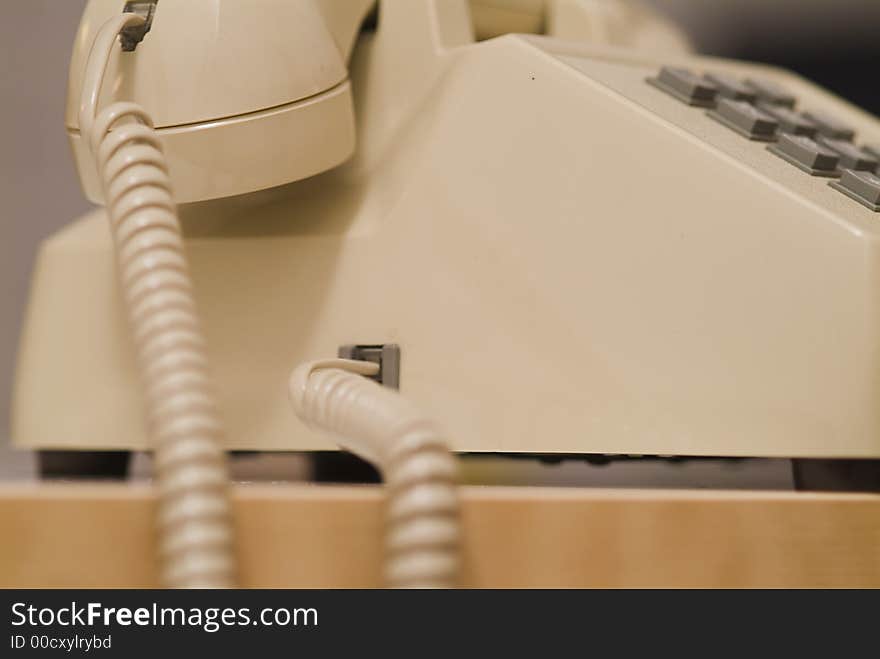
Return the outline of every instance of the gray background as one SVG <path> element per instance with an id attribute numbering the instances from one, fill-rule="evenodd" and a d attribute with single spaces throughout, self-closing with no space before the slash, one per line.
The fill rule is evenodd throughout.
<path id="1" fill-rule="evenodd" d="M 19 328 L 27 297 L 34 252 L 40 240 L 90 207 L 80 190 L 63 127 L 68 58 L 84 0 L 0 0 L 0 181 L 0 285 L 2 292 L 0 299 L 0 472 L 4 475 L 27 473 L 30 463 L 28 459 L 7 450 L 11 386 Z"/>
<path id="2" fill-rule="evenodd" d="M 0 0 L 0 209 L 0 242 L 2 267 L 0 312 L 0 478 L 29 476 L 32 468 L 30 456 L 8 450 L 9 403 L 18 333 L 26 301 L 34 253 L 40 240 L 89 208 L 80 191 L 63 129 L 63 113 L 69 52 L 84 0 Z M 877 71 L 880 3 L 875 0 L 737 0 L 705 2 L 701 0 L 655 0 L 651 2 L 687 28 L 700 51 L 780 63 L 802 71 L 877 113 L 877 76 L 863 77 L 863 70 Z M 650 464 L 625 464 L 597 470 L 575 463 L 552 469 L 516 462 L 498 463 L 511 479 L 538 482 L 613 484 L 631 481 L 645 485 L 745 483 L 759 488 L 788 486 L 788 468 L 780 461 L 726 465 L 707 463 L 665 468 Z"/>

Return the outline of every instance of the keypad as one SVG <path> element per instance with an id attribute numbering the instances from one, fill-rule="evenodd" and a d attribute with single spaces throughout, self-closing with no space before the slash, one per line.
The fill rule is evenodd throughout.
<path id="1" fill-rule="evenodd" d="M 829 185 L 875 212 L 880 211 L 880 144 L 855 144 L 856 130 L 838 117 L 821 109 L 809 108 L 803 111 L 796 109 L 797 99 L 788 89 L 772 80 L 751 77 L 742 79 L 728 73 L 709 71 L 702 74 L 683 67 L 663 67 L 655 77 L 648 78 L 647 82 L 689 105 L 706 108 L 709 116 L 740 135 L 751 140 L 771 142 L 767 150 L 811 176 L 835 178 Z"/>

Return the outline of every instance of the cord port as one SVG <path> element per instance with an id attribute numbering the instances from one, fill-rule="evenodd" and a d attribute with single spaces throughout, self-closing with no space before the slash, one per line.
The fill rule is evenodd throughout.
<path id="1" fill-rule="evenodd" d="M 150 29 L 158 0 L 150 1 L 130 1 L 126 3 L 123 9 L 123 13 L 134 13 L 139 15 L 145 19 L 143 24 L 125 27 L 120 33 L 120 40 L 123 51 L 128 52 L 134 51 L 139 43 L 143 40 L 146 34 Z"/>
<path id="2" fill-rule="evenodd" d="M 379 372 L 371 378 L 383 385 L 396 390 L 399 390 L 400 348 L 397 344 L 351 344 L 341 346 L 338 351 L 338 357 L 345 359 L 374 362 L 379 365 Z"/>

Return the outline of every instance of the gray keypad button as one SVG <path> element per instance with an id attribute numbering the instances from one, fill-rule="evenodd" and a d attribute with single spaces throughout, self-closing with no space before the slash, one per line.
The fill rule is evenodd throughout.
<path id="1" fill-rule="evenodd" d="M 796 101 L 794 95 L 787 91 L 782 85 L 766 79 L 754 78 L 745 79 L 745 85 L 755 91 L 759 100 L 765 103 L 793 108 Z"/>
<path id="2" fill-rule="evenodd" d="M 838 169 L 839 157 L 835 152 L 825 147 L 808 137 L 800 135 L 782 134 L 777 144 L 767 147 L 770 151 L 806 172 L 816 176 L 835 176 L 839 173 Z"/>
<path id="3" fill-rule="evenodd" d="M 744 101 L 739 101 L 731 99 L 722 98 L 718 100 L 716 109 L 709 112 L 710 116 L 742 135 L 750 139 L 768 141 L 775 139 L 778 122 L 772 117 L 753 105 Z"/>
<path id="4" fill-rule="evenodd" d="M 878 167 L 878 159 L 871 154 L 859 148 L 850 141 L 821 137 L 817 140 L 823 145 L 837 153 L 840 160 L 839 165 L 841 169 L 847 169 L 873 171 Z"/>
<path id="5" fill-rule="evenodd" d="M 657 76 L 653 78 L 648 78 L 647 82 L 690 105 L 705 107 L 713 107 L 718 90 L 716 86 L 686 68 L 668 67 L 662 68 Z"/>
<path id="6" fill-rule="evenodd" d="M 803 116 L 817 124 L 819 134 L 830 138 L 846 140 L 852 140 L 856 131 L 827 113 L 816 111 L 805 111 Z"/>
<path id="7" fill-rule="evenodd" d="M 753 102 L 757 99 L 757 93 L 734 76 L 722 73 L 716 73 L 710 72 L 703 77 L 718 88 L 718 95 L 721 97 Z"/>
<path id="8" fill-rule="evenodd" d="M 759 106 L 763 111 L 772 116 L 779 122 L 779 128 L 780 132 L 812 137 L 816 135 L 818 131 L 818 127 L 815 123 L 799 114 L 787 106 L 759 103 Z"/>
<path id="9" fill-rule="evenodd" d="M 875 158 L 880 162 L 880 144 L 867 144 L 862 146 L 863 150 Z"/>
<path id="10" fill-rule="evenodd" d="M 871 172 L 865 171 L 845 170 L 839 181 L 831 182 L 831 186 L 867 207 L 875 212 L 880 211 L 880 177 Z"/>

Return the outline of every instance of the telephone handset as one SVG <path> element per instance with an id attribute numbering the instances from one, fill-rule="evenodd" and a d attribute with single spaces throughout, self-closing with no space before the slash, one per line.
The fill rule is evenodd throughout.
<path id="1" fill-rule="evenodd" d="M 149 110 L 168 157 L 178 204 L 232 196 L 303 179 L 338 165 L 350 156 L 355 145 L 350 83 L 345 60 L 354 31 L 371 3 L 367 0 L 346 1 L 346 13 L 338 12 L 339 4 L 299 1 L 202 3 L 166 0 L 131 4 L 153 7 L 149 34 L 129 52 L 117 48 L 111 55 L 99 102 L 104 106 L 116 100 L 134 101 Z M 88 148 L 80 136 L 78 120 L 79 98 L 85 64 L 96 33 L 108 16 L 121 12 L 117 0 L 92 0 L 86 8 L 71 58 L 66 124 L 84 190 L 90 201 L 101 202 L 100 186 Z M 327 23 L 321 8 L 335 9 L 334 22 Z"/>
<path id="2" fill-rule="evenodd" d="M 454 450 L 474 452 L 836 458 L 880 458 L 879 382 L 880 246 L 877 119 L 787 70 L 691 54 L 674 29 L 623 8 L 618 12 L 584 1 L 514 2 L 383 0 L 379 3 L 332 0 L 200 3 L 159 0 L 148 32 L 134 52 L 113 52 L 98 106 L 134 100 L 152 114 L 171 174 L 218 399 L 227 428 L 225 448 L 247 450 L 326 450 L 334 445 L 291 414 L 286 384 L 292 365 L 338 354 L 368 354 L 394 375 L 402 395 L 441 423 Z M 40 251 L 18 365 L 13 432 L 17 445 L 40 449 L 140 449 L 151 445 L 140 414 L 143 401 L 114 272 L 114 254 L 103 211 L 95 211 L 46 241 Z M 120 9 L 120 2 L 90 2 L 71 64 L 71 90 L 77 89 L 97 26 Z M 101 199 L 92 158 L 70 111 L 67 124 L 85 190 L 91 199 Z M 495 34 L 511 23 L 529 34 Z M 394 367 L 380 356 L 400 350 Z"/>

